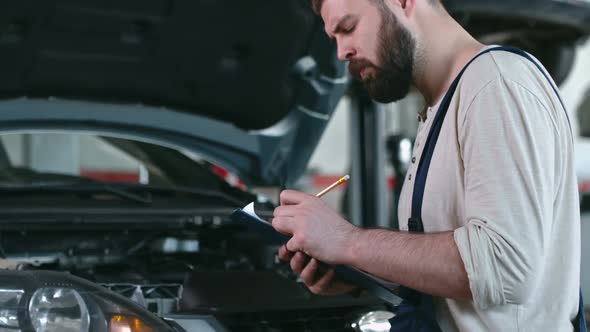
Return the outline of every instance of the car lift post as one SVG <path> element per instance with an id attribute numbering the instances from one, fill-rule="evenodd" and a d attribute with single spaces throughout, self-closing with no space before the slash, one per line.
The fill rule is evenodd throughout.
<path id="1" fill-rule="evenodd" d="M 355 83 L 351 89 L 351 119 L 350 123 L 351 171 L 351 178 L 349 196 L 350 218 L 354 224 L 366 227 L 390 227 L 388 216 L 388 199 L 386 171 L 385 108 L 371 100 L 365 90 L 360 85 Z"/>

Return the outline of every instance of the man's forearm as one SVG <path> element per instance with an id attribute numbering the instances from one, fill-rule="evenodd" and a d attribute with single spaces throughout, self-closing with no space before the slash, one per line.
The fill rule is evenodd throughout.
<path id="1" fill-rule="evenodd" d="M 453 232 L 430 234 L 415 234 L 376 229 L 366 230 L 359 229 L 351 238 L 351 249 L 348 255 L 348 264 L 356 267 L 379 277 L 432 295 L 458 299 L 471 299 L 472 297 L 466 272 L 453 236 Z"/>

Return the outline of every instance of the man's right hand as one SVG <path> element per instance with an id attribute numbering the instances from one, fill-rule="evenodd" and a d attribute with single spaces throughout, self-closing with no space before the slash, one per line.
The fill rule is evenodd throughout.
<path id="1" fill-rule="evenodd" d="M 335 271 L 332 269 L 326 269 L 320 266 L 319 262 L 315 259 L 308 256 L 301 252 L 294 253 L 287 250 L 283 245 L 279 250 L 279 259 L 290 262 L 291 269 L 296 273 L 311 292 L 317 295 L 332 296 L 336 295 L 351 294 L 359 289 L 356 286 L 339 280 L 335 277 Z"/>

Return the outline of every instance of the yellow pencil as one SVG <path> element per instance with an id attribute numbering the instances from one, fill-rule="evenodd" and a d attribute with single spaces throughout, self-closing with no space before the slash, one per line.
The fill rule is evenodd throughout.
<path id="1" fill-rule="evenodd" d="M 340 179 L 332 184 L 328 187 L 321 191 L 320 193 L 316 194 L 316 197 L 320 198 L 338 186 L 346 182 L 350 179 L 350 175 L 346 175 Z"/>

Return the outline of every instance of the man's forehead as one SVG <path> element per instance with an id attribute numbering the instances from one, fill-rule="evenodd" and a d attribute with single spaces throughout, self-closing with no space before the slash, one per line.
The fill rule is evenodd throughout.
<path id="1" fill-rule="evenodd" d="M 321 15 L 323 19 L 327 30 L 329 31 L 333 31 L 337 24 L 344 18 L 348 16 L 357 14 L 359 9 L 358 7 L 363 0 L 324 0 L 321 9 Z"/>

